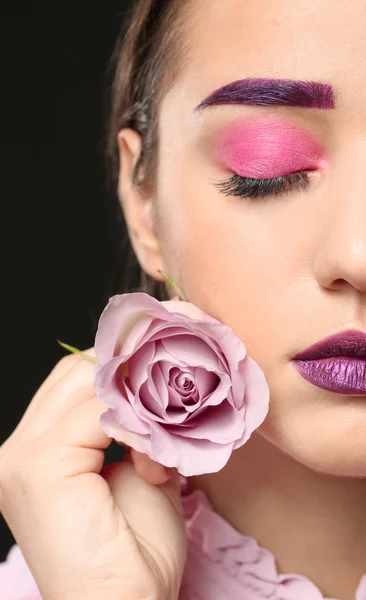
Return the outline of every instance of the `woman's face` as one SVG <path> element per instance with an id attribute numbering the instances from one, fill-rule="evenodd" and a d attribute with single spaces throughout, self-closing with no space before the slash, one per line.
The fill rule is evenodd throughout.
<path id="1" fill-rule="evenodd" d="M 157 228 L 165 269 L 180 284 L 189 300 L 232 328 L 265 373 L 271 393 L 269 414 L 258 432 L 300 462 L 321 472 L 366 476 L 366 396 L 346 396 L 327 391 L 304 380 L 291 363 L 293 356 L 328 335 L 350 328 L 366 330 L 366 12 L 364 1 L 319 0 L 198 0 L 187 32 L 191 55 L 188 66 L 164 100 L 160 112 L 158 194 L 155 203 Z M 215 183 L 224 182 L 235 174 L 250 178 L 273 178 L 303 171 L 309 176 L 301 175 L 280 194 L 254 197 L 226 196 Z M 220 102 L 194 110 L 203 100 L 223 86 L 250 78 L 266 80 L 254 90 L 252 82 L 244 81 L 240 89 L 215 95 Z M 298 87 L 282 84 L 283 105 L 275 104 L 281 79 L 323 83 Z M 232 103 L 241 93 L 242 103 Z"/>

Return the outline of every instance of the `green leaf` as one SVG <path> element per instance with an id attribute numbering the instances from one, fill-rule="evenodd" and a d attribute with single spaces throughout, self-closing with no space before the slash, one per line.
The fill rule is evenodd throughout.
<path id="1" fill-rule="evenodd" d="M 187 299 L 178 285 L 172 278 L 171 276 L 170 276 L 166 273 L 160 270 L 157 271 L 165 278 L 167 282 L 171 285 L 177 290 L 180 297 L 183 301 L 188 302 L 188 300 Z"/>
<path id="2" fill-rule="evenodd" d="M 82 356 L 84 359 L 89 360 L 96 363 L 97 362 L 97 358 L 92 356 L 89 356 L 85 354 L 80 350 L 74 347 L 64 343 L 59 340 L 57 340 L 58 344 L 65 349 L 72 353 L 78 354 Z"/>

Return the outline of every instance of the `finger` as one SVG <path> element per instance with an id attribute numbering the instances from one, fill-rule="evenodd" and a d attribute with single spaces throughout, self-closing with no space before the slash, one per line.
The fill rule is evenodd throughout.
<path id="1" fill-rule="evenodd" d="M 154 485 L 158 485 L 167 481 L 170 477 L 170 470 L 164 466 L 150 458 L 147 453 L 148 443 L 139 434 L 129 431 L 116 422 L 112 411 L 109 409 L 102 417 L 101 421 L 104 429 L 110 437 L 112 437 L 119 444 L 129 448 L 129 458 L 133 463 L 136 471 L 146 482 Z"/>
<path id="2" fill-rule="evenodd" d="M 96 396 L 93 384 L 95 365 L 89 361 L 81 360 L 73 361 L 73 365 L 44 395 L 32 400 L 27 411 L 22 420 L 20 426 L 27 431 L 27 437 L 39 435 L 48 430 L 58 423 L 64 416 L 73 411 L 76 407 L 81 405 Z M 108 408 L 104 406 L 105 410 Z"/>
<path id="3" fill-rule="evenodd" d="M 80 359 L 81 358 L 74 355 L 70 355 L 62 358 L 53 368 L 46 378 L 38 388 L 36 392 L 30 401 L 23 415 L 23 419 L 31 415 L 38 405 L 45 394 L 61 379 L 67 374 Z"/>
<path id="4" fill-rule="evenodd" d="M 8 440 L 12 439 L 14 435 L 17 435 L 25 430 L 27 438 L 33 431 L 32 425 L 37 417 L 38 409 L 39 406 L 43 401 L 44 396 L 71 370 L 80 359 L 74 355 L 64 357 L 58 362 L 40 386 L 30 401 L 23 414 L 19 422 L 9 437 Z"/>
<path id="5" fill-rule="evenodd" d="M 170 479 L 171 473 L 168 468 L 153 460 L 148 456 L 131 448 L 130 453 L 133 464 L 138 475 L 144 479 L 148 483 L 154 485 L 159 485 L 164 483 Z"/>
<path id="6" fill-rule="evenodd" d="M 69 354 L 60 359 L 61 360 L 57 363 L 41 385 L 32 399 L 36 400 L 35 404 L 37 403 L 38 397 L 40 397 L 47 393 L 49 389 L 69 372 L 75 365 L 79 363 L 83 360 L 88 360 L 77 354 Z M 96 355 L 93 347 L 82 351 L 85 355 L 89 356 L 96 357 Z"/>
<path id="7" fill-rule="evenodd" d="M 138 476 L 131 465 L 122 463 L 116 463 L 106 467 L 102 473 L 108 484 L 115 501 L 138 540 L 143 544 L 145 540 L 156 540 L 160 546 L 160 540 L 166 548 L 167 544 L 167 558 L 175 564 L 184 564 L 186 544 L 182 541 L 185 536 L 185 527 L 179 487 L 177 487 L 171 479 L 162 486 L 152 486 Z M 163 572 L 166 568 L 166 564 L 161 566 Z"/>
<path id="8" fill-rule="evenodd" d="M 86 473 L 99 473 L 103 467 L 104 459 L 104 450 L 112 443 L 112 439 L 105 433 L 100 425 L 100 416 L 107 409 L 98 397 L 94 396 L 76 407 L 62 418 L 46 435 L 45 446 L 48 439 L 51 447 L 49 454 L 53 464 L 52 470 L 56 477 L 70 477 Z"/>
<path id="9" fill-rule="evenodd" d="M 24 414 L 23 418 L 33 413 L 41 402 L 43 398 L 53 386 L 65 376 L 72 368 L 83 360 L 87 360 L 78 355 L 74 354 L 70 354 L 63 357 L 54 367 L 35 393 Z M 95 356 L 94 348 L 90 348 L 82 352 L 90 356 Z"/>
<path id="10" fill-rule="evenodd" d="M 133 466 L 123 463 L 114 463 L 103 467 L 101 474 L 107 482 L 116 503 L 132 528 L 134 532 L 141 532 L 143 539 L 146 539 L 146 532 L 151 531 L 151 526 L 161 519 L 161 526 L 166 526 L 169 520 L 168 515 L 173 506 L 176 519 L 176 524 L 184 529 L 184 523 L 180 518 L 183 514 L 183 509 L 181 501 L 180 486 L 175 485 L 174 480 L 170 480 L 160 487 L 150 485 L 137 475 Z M 163 537 L 160 531 L 160 535 L 148 535 L 153 539 L 158 540 Z M 181 521 L 180 526 L 177 521 Z M 176 537 L 175 533 L 172 539 Z"/>
<path id="11" fill-rule="evenodd" d="M 137 474 L 141 477 L 148 483 L 154 485 L 159 485 L 165 482 L 172 478 L 176 481 L 175 469 L 171 469 L 155 461 L 145 454 L 138 451 L 122 442 L 115 440 L 118 445 L 122 446 L 126 449 L 123 461 L 133 465 Z"/>

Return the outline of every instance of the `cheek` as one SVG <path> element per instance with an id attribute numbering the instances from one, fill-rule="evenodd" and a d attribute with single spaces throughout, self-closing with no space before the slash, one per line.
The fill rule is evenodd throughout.
<path id="1" fill-rule="evenodd" d="M 366 426 L 366 412 L 362 406 L 348 402 L 343 404 L 335 402 L 331 395 L 305 387 L 288 364 L 284 369 L 277 369 L 277 373 L 268 379 L 271 392 L 269 413 L 260 427 L 258 432 L 286 455 L 291 456 L 295 461 L 316 472 L 345 477 L 366 477 L 366 447 L 362 433 Z"/>
<path id="2" fill-rule="evenodd" d="M 292 254 L 287 251 L 287 245 L 284 241 L 284 231 L 277 231 L 273 224 L 276 215 L 263 208 L 259 209 L 237 198 L 225 198 L 196 170 L 193 177 L 186 177 L 173 187 L 174 195 L 169 194 L 169 203 L 165 203 L 164 210 L 165 234 L 168 241 L 165 250 L 169 272 L 183 288 L 188 299 L 214 317 L 230 326 L 245 343 L 250 345 L 252 352 L 267 362 L 268 356 L 263 355 L 264 350 L 273 348 L 272 337 L 277 333 L 273 329 L 273 322 L 278 324 L 278 317 L 283 305 L 284 283 L 291 270 L 289 260 Z M 262 344 L 258 344 L 258 331 L 261 331 Z M 277 252 L 273 254 L 273 247 L 277 247 Z"/>
<path id="3" fill-rule="evenodd" d="M 301 239 L 301 230 L 308 238 L 308 232 L 304 226 L 306 203 L 264 202 L 223 196 L 210 181 L 219 177 L 216 170 L 194 156 L 175 161 L 179 168 L 166 169 L 160 181 L 158 221 L 162 228 L 160 236 L 163 246 L 164 259 L 167 271 L 183 289 L 189 301 L 220 321 L 230 326 L 247 347 L 247 351 L 270 376 L 289 345 L 289 335 L 297 328 L 296 313 L 288 310 L 288 306 L 300 306 L 303 301 L 303 288 L 296 286 L 299 270 L 307 254 L 306 246 L 310 240 Z"/>

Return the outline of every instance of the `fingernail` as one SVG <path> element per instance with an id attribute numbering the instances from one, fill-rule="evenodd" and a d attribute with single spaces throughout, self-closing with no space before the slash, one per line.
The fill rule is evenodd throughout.
<path id="1" fill-rule="evenodd" d="M 164 467 L 166 474 L 169 477 L 167 478 L 171 478 L 172 474 L 171 468 L 165 467 Z"/>

